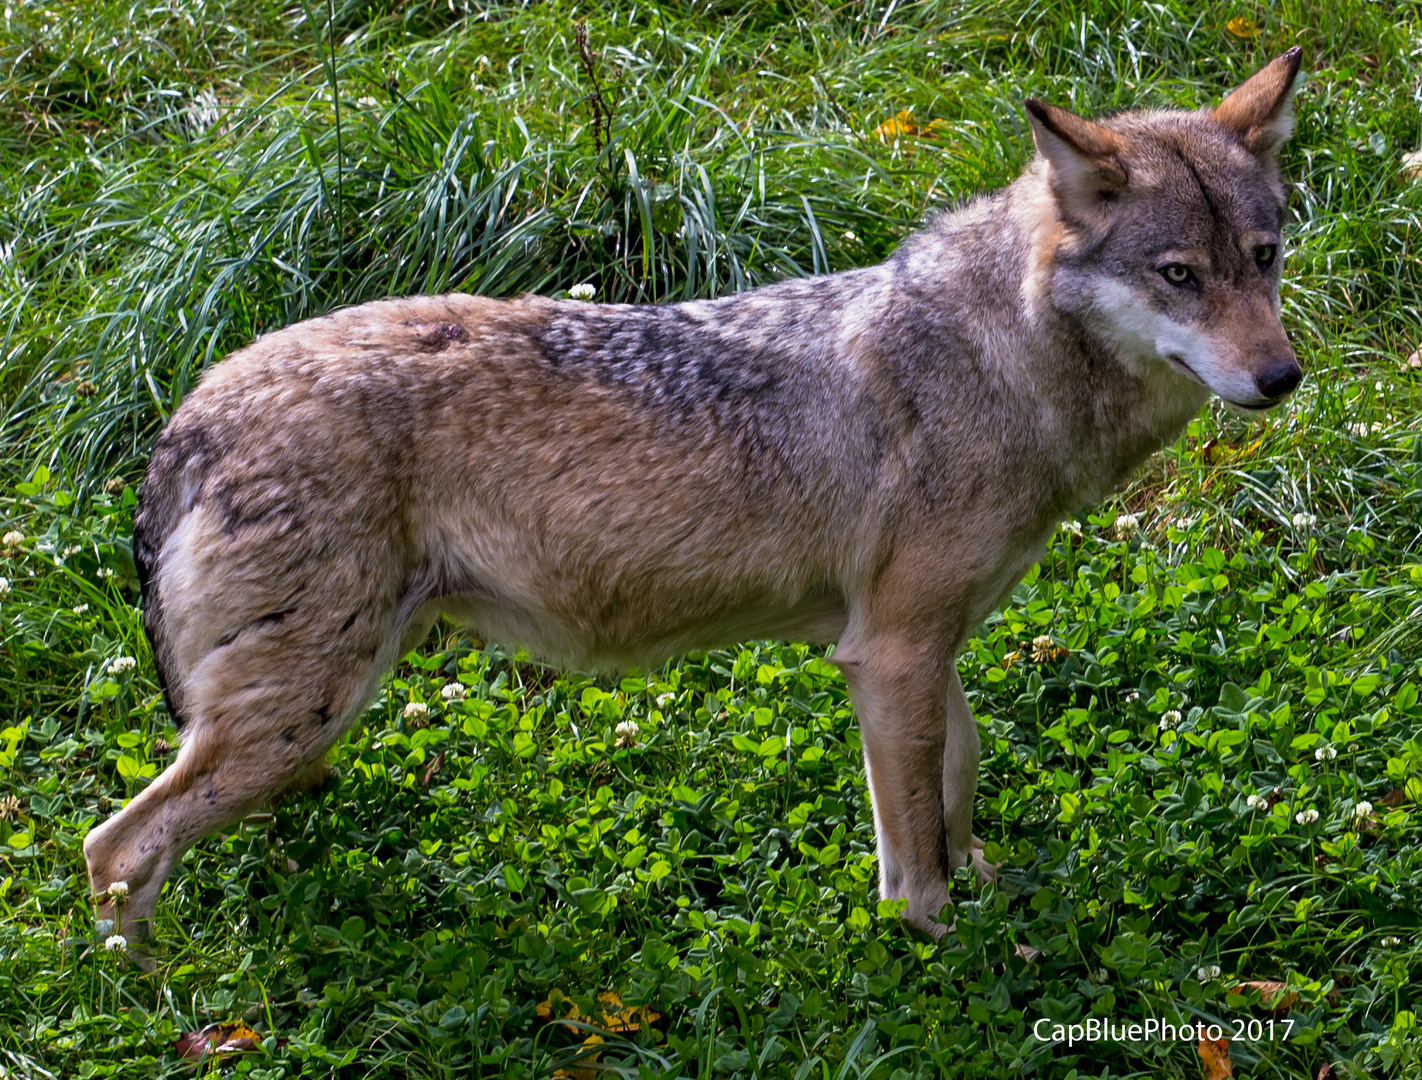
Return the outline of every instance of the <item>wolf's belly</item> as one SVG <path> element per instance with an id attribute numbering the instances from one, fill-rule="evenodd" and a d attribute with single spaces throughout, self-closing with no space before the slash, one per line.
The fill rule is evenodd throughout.
<path id="1" fill-rule="evenodd" d="M 641 606 L 609 607 L 597 612 L 569 612 L 554 604 L 518 602 L 503 597 L 465 593 L 447 596 L 432 603 L 427 615 L 446 614 L 466 624 L 481 637 L 508 646 L 521 646 L 540 658 L 578 669 L 615 671 L 634 666 L 653 666 L 686 652 L 730 645 L 740 641 L 772 638 L 812 642 L 836 642 L 844 630 L 848 617 L 843 599 L 826 593 L 808 595 L 786 604 L 763 600 L 730 610 L 696 610 L 668 598 L 648 596 Z"/>

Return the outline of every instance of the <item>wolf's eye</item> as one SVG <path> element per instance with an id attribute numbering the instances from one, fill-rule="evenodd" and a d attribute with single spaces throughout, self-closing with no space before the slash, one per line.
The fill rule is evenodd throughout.
<path id="1" fill-rule="evenodd" d="M 1183 264 L 1168 264 L 1160 268 L 1160 272 L 1169 283 L 1178 287 L 1191 287 L 1197 283 L 1193 271 L 1187 266 Z"/>
<path id="2" fill-rule="evenodd" d="M 1259 245 L 1254 250 L 1254 255 L 1258 266 L 1262 269 L 1266 269 L 1271 266 L 1275 259 L 1277 250 L 1276 245 Z"/>

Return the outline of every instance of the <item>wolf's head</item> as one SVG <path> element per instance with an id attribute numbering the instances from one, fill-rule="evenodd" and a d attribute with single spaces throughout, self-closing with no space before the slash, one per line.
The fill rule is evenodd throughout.
<path id="1" fill-rule="evenodd" d="M 1275 153 L 1291 132 L 1293 88 L 1301 60 L 1297 47 L 1269 63 L 1212 110 L 1133 112 L 1095 123 L 1032 98 L 1026 104 L 1057 218 L 1050 264 L 1051 297 L 1058 307 L 1073 313 L 1135 363 L 1167 365 L 1236 405 L 1258 410 L 1276 404 L 1299 383 L 1302 373 L 1279 319 L 1279 290 L 1285 198 Z"/>

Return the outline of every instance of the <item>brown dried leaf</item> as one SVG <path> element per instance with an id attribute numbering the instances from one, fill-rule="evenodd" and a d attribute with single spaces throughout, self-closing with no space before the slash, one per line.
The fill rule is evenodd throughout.
<path id="1" fill-rule="evenodd" d="M 1244 982 L 1234 987 L 1232 992 L 1241 994 L 1250 989 L 1259 991 L 1261 1004 L 1272 1004 L 1273 1010 L 1277 1013 L 1285 1012 L 1298 1002 L 1297 992 L 1287 991 L 1285 982 L 1265 980 L 1254 980 Z"/>
<path id="2" fill-rule="evenodd" d="M 1336 1080 L 1336 1075 L 1330 1064 L 1325 1062 L 1321 1064 L 1317 1072 L 1315 1080 Z"/>
<path id="3" fill-rule="evenodd" d="M 1228 1050 L 1228 1039 L 1212 1040 L 1206 1037 L 1199 1040 L 1198 1053 L 1202 1063 L 1204 1080 L 1226 1080 L 1234 1075 L 1232 1062 Z"/>
<path id="4" fill-rule="evenodd" d="M 185 1033 L 175 1041 L 174 1048 L 180 1059 L 197 1060 L 207 1056 L 251 1052 L 259 1049 L 263 1037 L 241 1022 L 212 1023 L 199 1030 Z M 278 1039 L 278 1044 L 285 1044 L 287 1039 Z"/>
<path id="5" fill-rule="evenodd" d="M 431 781 L 442 769 L 444 761 L 444 752 L 442 749 L 430 762 L 423 775 L 421 783 L 423 787 L 428 787 Z"/>

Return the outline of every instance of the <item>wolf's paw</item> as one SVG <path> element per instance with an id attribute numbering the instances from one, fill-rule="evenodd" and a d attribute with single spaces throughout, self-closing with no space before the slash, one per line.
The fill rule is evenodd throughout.
<path id="1" fill-rule="evenodd" d="M 940 939 L 951 926 L 939 918 L 946 905 L 948 918 L 952 918 L 952 908 L 949 885 L 946 881 L 928 882 L 906 890 L 904 896 L 888 898 L 908 900 L 901 917 L 911 926 L 927 934 L 935 940 Z"/>
<path id="2" fill-rule="evenodd" d="M 113 917 L 113 903 L 107 902 L 98 905 L 94 924 L 95 932 L 93 947 L 96 952 L 118 953 L 146 973 L 155 972 L 157 964 L 147 939 L 146 925 L 124 925 L 116 923 Z"/>

